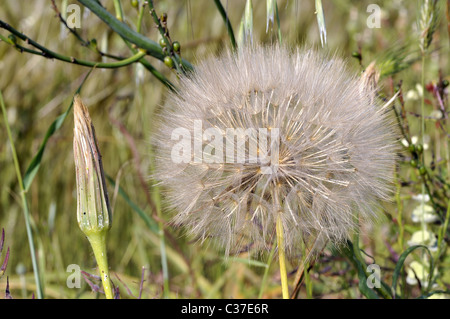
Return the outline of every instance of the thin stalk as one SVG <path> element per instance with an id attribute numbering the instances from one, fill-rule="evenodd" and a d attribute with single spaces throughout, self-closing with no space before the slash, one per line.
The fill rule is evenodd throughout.
<path id="1" fill-rule="evenodd" d="M 442 241 L 446 232 L 448 228 L 450 217 L 450 200 L 448 200 L 447 207 L 446 215 L 443 227 L 439 233 L 438 238 L 438 246 L 439 252 L 438 256 L 440 256 L 442 247 Z"/>
<path id="2" fill-rule="evenodd" d="M 40 274 L 36 258 L 36 251 L 34 245 L 33 233 L 32 233 L 30 221 L 30 215 L 26 198 L 24 186 L 21 173 L 20 171 L 20 167 L 12 136 L 9 125 L 7 117 L 6 109 L 1 91 L 0 92 L 0 103 L 10 144 L 13 157 L 14 164 L 19 185 L 20 189 L 20 194 L 22 201 L 26 230 L 28 239 L 28 243 L 30 250 L 31 257 L 34 276 L 36 284 L 37 296 L 38 299 L 42 299 L 44 297 Z"/>
<path id="3" fill-rule="evenodd" d="M 114 5 L 117 19 L 122 22 L 124 21 L 123 16 L 123 12 L 120 0 L 113 0 Z"/>
<path id="4" fill-rule="evenodd" d="M 401 187 L 400 183 L 398 179 L 398 175 L 396 173 L 396 192 L 395 196 L 397 205 L 397 223 L 399 228 L 399 232 L 398 241 L 400 248 L 403 252 L 404 246 L 404 235 L 403 214 L 403 203 L 400 194 Z"/>
<path id="5" fill-rule="evenodd" d="M 283 299 L 289 299 L 288 283 L 287 278 L 286 264 L 285 257 L 285 253 L 284 236 L 282 222 L 280 212 L 277 217 L 276 228 L 277 241 L 280 271 L 282 289 L 282 293 Z"/>
<path id="6" fill-rule="evenodd" d="M 275 13 L 277 22 L 278 36 L 280 45 L 282 44 L 282 40 L 281 25 L 279 15 L 278 9 L 278 5 L 276 1 L 275 2 Z"/>
<path id="7" fill-rule="evenodd" d="M 142 24 L 144 13 L 145 3 L 142 3 L 139 8 L 138 19 L 136 27 L 136 31 L 139 33 L 141 32 Z"/>
<path id="8" fill-rule="evenodd" d="M 276 245 L 273 245 L 273 246 L 269 255 L 266 266 L 261 283 L 258 299 L 261 299 L 263 295 L 263 294 L 266 284 L 271 263 L 272 263 L 274 257 Z"/>
<path id="9" fill-rule="evenodd" d="M 425 135 L 425 67 L 426 49 L 422 49 L 422 58 L 421 81 L 422 90 L 421 103 L 421 140 L 422 146 L 425 145 L 424 137 Z M 425 219 L 425 212 L 424 208 L 425 204 L 425 184 L 426 182 L 424 177 L 422 178 L 421 193 L 421 220 L 422 238 L 422 242 L 424 242 L 426 229 Z M 421 157 L 422 166 L 425 167 L 425 152 L 422 152 Z M 425 267 L 423 267 L 422 274 L 422 278 L 424 278 L 425 272 Z M 422 260 L 426 259 L 425 258 L 425 254 L 422 250 Z M 432 199 L 432 194 L 429 193 L 430 199 Z M 432 274 L 429 275 L 432 276 Z"/>
<path id="10" fill-rule="evenodd" d="M 70 63 L 74 64 L 88 67 L 105 68 L 117 68 L 125 66 L 136 62 L 143 58 L 146 54 L 145 50 L 140 50 L 130 57 L 116 62 L 106 63 L 92 61 L 88 61 L 79 59 L 61 54 L 48 49 L 15 29 L 8 24 L 0 20 L 0 28 L 7 30 L 28 44 L 41 51 L 32 50 L 10 41 L 6 42 L 12 45 L 21 51 L 46 57 L 47 58 L 51 58 Z"/>
<path id="11" fill-rule="evenodd" d="M 87 236 L 93 250 L 96 261 L 98 266 L 105 295 L 107 299 L 114 299 L 114 296 L 111 284 L 108 265 L 106 243 L 106 232 L 103 230 L 99 232 L 90 232 Z"/>
<path id="12" fill-rule="evenodd" d="M 307 260 L 308 257 L 306 253 L 306 246 L 303 242 L 302 249 L 302 256 L 303 262 L 302 262 L 304 269 L 303 276 L 304 276 L 307 299 L 312 299 L 312 282 L 310 276 L 309 270 L 310 266 L 308 259 Z"/>
<path id="13" fill-rule="evenodd" d="M 425 143 L 424 139 L 425 131 L 425 61 L 425 52 L 423 52 L 422 55 L 422 59 L 421 80 L 422 91 L 421 102 L 421 139 L 422 147 Z M 425 156 L 423 151 L 422 154 L 422 165 L 425 165 Z M 424 196 L 424 190 L 422 187 L 422 196 Z"/>

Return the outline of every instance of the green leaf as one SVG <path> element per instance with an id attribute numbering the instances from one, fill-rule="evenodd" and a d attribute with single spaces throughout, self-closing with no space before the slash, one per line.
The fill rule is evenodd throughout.
<path id="1" fill-rule="evenodd" d="M 423 245 L 415 245 L 417 246 L 412 246 L 405 250 L 400 256 L 394 271 L 392 279 L 392 293 L 395 295 L 398 280 L 405 261 L 409 254 L 413 252 L 415 250 L 421 248 L 426 250 L 430 258 L 429 282 L 428 287 L 429 288 L 431 287 L 432 277 L 433 277 L 434 265 L 434 261 L 431 253 L 427 247 Z"/>
<path id="2" fill-rule="evenodd" d="M 214 0 L 215 3 L 219 12 L 221 15 L 226 25 L 229 37 L 230 37 L 231 44 L 234 51 L 236 48 L 236 42 L 232 26 L 229 20 L 229 18 L 227 14 L 220 1 L 221 0 Z"/>
<path id="3" fill-rule="evenodd" d="M 365 271 L 366 264 L 363 265 L 354 254 L 354 250 L 353 243 L 347 240 L 347 246 L 343 247 L 341 252 L 346 256 L 356 269 L 358 275 L 359 281 L 359 290 L 366 298 L 371 299 L 379 299 L 378 294 L 367 285 L 367 281 L 368 277 Z"/>
<path id="4" fill-rule="evenodd" d="M 371 299 L 379 299 L 378 295 L 371 289 L 369 287 L 367 284 L 367 280 L 368 278 L 364 269 L 364 265 L 363 265 L 355 258 L 354 257 L 355 265 L 357 267 L 359 282 L 359 286 L 358 286 L 360 291 L 366 298 Z"/>
<path id="5" fill-rule="evenodd" d="M 150 217 L 142 210 L 130 199 L 128 195 L 119 184 L 118 189 L 118 193 L 124 198 L 127 203 L 144 221 L 148 227 L 151 231 L 157 234 L 159 230 L 159 227 L 156 221 Z M 109 183 L 114 187 L 116 187 L 116 184 L 113 178 L 108 175 L 105 175 Z"/>
<path id="6" fill-rule="evenodd" d="M 40 167 L 46 146 L 49 139 L 55 132 L 59 130 L 62 125 L 64 121 L 71 111 L 73 104 L 73 98 L 66 112 L 57 117 L 57 118 L 50 126 L 47 131 L 43 141 L 41 144 L 37 153 L 34 157 L 26 170 L 23 180 L 24 190 L 27 192 L 32 182 Z M 88 77 L 91 73 L 93 69 L 91 69 L 85 77 L 75 93 L 74 96 L 80 92 L 83 85 Z"/>

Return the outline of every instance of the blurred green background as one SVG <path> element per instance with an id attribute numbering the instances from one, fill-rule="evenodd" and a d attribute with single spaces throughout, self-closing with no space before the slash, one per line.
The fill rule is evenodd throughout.
<path id="1" fill-rule="evenodd" d="M 411 113 L 421 113 L 417 87 L 422 77 L 417 27 L 420 5 L 419 1 L 323 1 L 327 35 L 326 49 L 321 47 L 313 0 L 278 0 L 282 42 L 289 46 L 304 46 L 335 52 L 348 61 L 349 68 L 358 74 L 375 59 L 387 74 L 380 79 L 381 91 L 388 97 L 393 96 L 393 89 L 401 79 L 412 135 L 419 135 L 419 119 Z M 149 178 L 151 165 L 149 135 L 152 128 L 154 115 L 164 103 L 168 89 L 142 67 L 134 65 L 112 70 L 95 69 L 84 84 L 81 94 L 94 122 L 105 171 L 128 195 L 130 200 L 150 217 L 146 191 L 153 192 Z M 68 265 L 77 263 L 84 271 L 95 274 L 95 261 L 88 242 L 77 225 L 75 175 L 72 147 L 73 119 L 71 114 L 48 142 L 39 171 L 27 194 L 39 264 L 43 277 L 46 298 L 98 298 L 82 278 L 80 289 L 67 289 Z M 21 168 L 23 174 L 36 153 L 50 124 L 67 109 L 76 90 L 89 68 L 16 51 L 12 46 L 0 42 L 0 88 L 3 94 Z M 182 230 L 174 229 L 167 224 L 166 246 L 169 269 L 171 298 L 257 298 L 265 268 L 242 255 L 243 260 L 224 260 L 222 252 L 210 244 L 201 245 L 184 236 Z M 109 259 L 113 282 L 120 287 L 121 298 L 133 298 L 138 295 L 143 266 L 146 270 L 142 298 L 160 298 L 162 294 L 162 278 L 160 241 L 157 233 L 151 230 L 113 186 L 108 183 L 113 215 L 113 225 L 108 239 Z M 9 246 L 11 252 L 6 274 L 0 280 L 0 293 L 4 292 L 8 275 L 12 297 L 17 298 L 31 298 L 35 286 L 18 185 L 3 118 L 0 122 L 0 227 L 5 229 L 6 237 L 5 246 Z M 182 57 L 194 64 L 206 57 L 218 54 L 231 45 L 223 21 L 213 0 L 154 0 L 157 13 L 167 12 L 171 38 L 180 42 Z M 102 61 L 100 56 L 84 47 L 61 25 L 49 0 L 20 1 L 4 0 L 0 7 L 0 19 L 51 50 L 70 56 L 92 61 Z M 328 249 L 311 272 L 314 297 L 320 298 L 356 298 L 362 296 L 358 290 L 357 277 L 347 262 Z M 386 206 L 385 218 L 382 222 L 367 229 L 361 244 L 382 268 L 382 275 L 388 282 L 395 264 L 391 258 L 403 250 L 398 244 L 399 229 L 396 218 L 400 205 L 394 200 Z M 85 40 L 95 39 L 102 51 L 125 57 L 132 55 L 121 39 L 99 19 L 74 0 L 67 1 L 55 0 L 59 10 L 72 3 L 81 6 L 81 28 L 77 30 Z M 449 37 L 445 13 L 449 3 L 441 0 L 441 15 L 427 61 L 425 77 L 427 82 L 439 80 L 439 71 L 448 78 Z M 414 231 L 421 228 L 411 221 L 411 213 L 418 203 L 410 198 L 421 191 L 413 168 L 401 162 L 400 167 L 402 181 L 413 181 L 401 189 L 406 243 Z M 278 41 L 276 28 L 266 33 L 266 1 L 253 0 L 253 41 L 269 43 Z M 246 5 L 244 0 L 222 0 L 236 34 Z M 280 298 L 279 272 L 274 262 L 269 273 L 268 283 L 263 296 L 267 298 Z M 440 133 L 433 125 L 427 125 L 430 147 L 438 159 L 443 157 L 446 138 L 435 140 Z M 381 9 L 381 28 L 367 28 L 368 4 L 376 3 Z M 121 0 L 126 23 L 135 30 L 138 13 L 129 0 Z M 146 9 L 141 33 L 157 42 L 159 35 Z M 450 283 L 449 262 L 445 257 L 440 266 L 440 290 Z M 176 75 L 160 61 L 148 56 L 151 64 L 176 84 Z M 403 285 L 409 297 L 419 295 L 420 287 Z M 291 282 L 298 264 L 294 262 L 289 265 Z M 114 12 L 113 1 L 101 1 L 110 12 Z M 351 54 L 360 51 L 362 63 Z M 399 71 L 401 66 L 406 69 L 389 76 L 390 70 Z M 427 112 L 431 113 L 435 106 L 427 104 Z M 165 223 L 169 221 L 171 215 L 164 212 Z M 0 29 L 1 35 L 8 36 L 8 31 Z M 142 178 L 148 186 L 148 191 L 142 186 Z M 303 288 L 299 297 L 306 295 Z M 265 263 L 265 254 L 259 260 Z"/>

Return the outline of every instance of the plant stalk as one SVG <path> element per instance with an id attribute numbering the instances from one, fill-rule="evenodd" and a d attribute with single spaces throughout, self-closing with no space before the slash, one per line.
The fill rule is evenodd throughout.
<path id="1" fill-rule="evenodd" d="M 96 232 L 93 231 L 86 235 L 89 241 L 93 250 L 96 261 L 98 266 L 105 295 L 107 299 L 114 299 L 114 296 L 111 284 L 108 265 L 106 243 L 106 231 L 102 231 Z"/>
<path id="2" fill-rule="evenodd" d="M 276 230 L 278 251 L 280 270 L 281 281 L 282 289 L 282 293 L 283 299 L 289 299 L 289 295 L 288 286 L 286 266 L 285 257 L 285 252 L 284 237 L 282 223 L 281 216 L 279 213 L 278 216 L 276 224 Z"/>
<path id="3" fill-rule="evenodd" d="M 12 136 L 9 125 L 5 106 L 3 98 L 1 91 L 0 92 L 0 103 L 10 144 L 13 157 L 14 164 L 19 185 L 20 189 L 20 194 L 22 202 L 26 229 L 28 239 L 28 243 L 30 250 L 31 257 L 34 276 L 36 284 L 37 296 L 38 299 L 42 299 L 44 295 L 41 281 L 39 269 L 37 264 L 36 253 L 34 243 L 33 234 L 30 223 L 30 215 L 26 198 L 25 194 L 26 194 L 20 170 L 20 167 Z"/>

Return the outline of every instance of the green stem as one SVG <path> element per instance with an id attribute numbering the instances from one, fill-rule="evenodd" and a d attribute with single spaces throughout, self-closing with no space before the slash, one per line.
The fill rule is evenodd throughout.
<path id="1" fill-rule="evenodd" d="M 142 24 L 144 13 L 144 11 L 145 3 L 141 4 L 140 3 L 138 18 L 136 29 L 136 30 L 139 34 L 141 32 Z"/>
<path id="2" fill-rule="evenodd" d="M 26 198 L 24 186 L 21 173 L 20 171 L 20 167 L 12 136 L 8 122 L 7 116 L 6 109 L 1 91 L 0 92 L 0 103 L 10 144 L 13 157 L 14 164 L 19 185 L 20 189 L 20 194 L 22 201 L 25 223 L 32 263 L 37 292 L 37 298 L 42 299 L 44 295 L 43 292 L 38 265 L 37 266 L 36 252 L 34 244 L 33 235 L 31 228 L 30 219 L 30 215 Z"/>
<path id="3" fill-rule="evenodd" d="M 399 232 L 398 241 L 400 248 L 403 252 L 404 248 L 404 235 L 403 214 L 403 203 L 400 194 L 401 187 L 398 175 L 396 172 L 396 192 L 395 196 L 397 205 L 397 223 L 399 228 Z"/>
<path id="4" fill-rule="evenodd" d="M 74 64 L 88 67 L 103 68 L 117 68 L 129 65 L 138 61 L 142 59 L 147 53 L 143 50 L 139 50 L 132 56 L 126 59 L 121 60 L 116 62 L 106 63 L 82 60 L 60 54 L 56 52 L 52 51 L 41 45 L 15 29 L 8 24 L 0 20 L 0 28 L 7 30 L 22 40 L 36 48 L 41 51 L 37 51 L 29 49 L 10 41 L 5 41 L 16 48 L 21 51 L 46 57 L 47 58 L 51 58 L 70 63 Z"/>
<path id="5" fill-rule="evenodd" d="M 283 299 L 289 299 L 289 298 L 287 275 L 285 257 L 285 251 L 284 238 L 282 222 L 280 212 L 277 217 L 276 228 L 277 241 L 280 271 L 282 289 L 282 293 Z"/>
<path id="6" fill-rule="evenodd" d="M 230 38 L 231 43 L 233 50 L 236 50 L 236 46 L 237 47 L 235 38 L 232 26 L 231 25 L 229 18 L 223 6 L 222 5 L 220 0 L 214 0 L 215 3 L 219 12 L 221 15 L 225 23 L 227 28 L 228 34 Z"/>
<path id="7" fill-rule="evenodd" d="M 421 140 L 422 146 L 424 145 L 425 127 L 425 61 L 426 53 L 425 48 L 422 52 L 422 58 L 421 81 L 422 90 L 421 103 Z M 426 181 L 424 176 L 422 176 L 421 195 L 422 195 L 421 200 L 421 222 L 422 238 L 422 242 L 424 242 L 426 229 L 426 225 L 424 220 L 425 216 L 424 217 L 425 212 L 424 210 L 425 202 L 424 197 L 425 199 L 425 191 Z M 425 168 L 425 152 L 422 152 L 421 157 L 422 166 Z M 432 195 L 427 188 L 430 200 L 434 200 L 433 199 Z M 422 278 L 424 278 L 425 268 L 423 266 L 422 274 Z M 425 254 L 422 250 L 422 261 L 425 257 Z M 432 274 L 429 275 L 432 276 Z"/>
<path id="8" fill-rule="evenodd" d="M 282 44 L 282 40 L 281 25 L 279 16 L 278 7 L 277 1 L 275 1 L 275 13 L 277 22 L 278 36 L 280 45 Z"/>
<path id="9" fill-rule="evenodd" d="M 438 247 L 439 251 L 438 256 L 442 255 L 441 254 L 442 245 L 442 241 L 448 228 L 448 226 L 450 218 L 450 200 L 448 200 L 447 207 L 446 215 L 443 227 L 439 233 L 438 240 Z"/>
<path id="10" fill-rule="evenodd" d="M 106 245 L 106 237 L 107 231 L 103 230 L 99 231 L 85 232 L 90 243 L 94 253 L 95 258 L 97 262 L 103 286 L 106 298 L 109 299 L 114 299 L 114 296 L 111 284 L 108 265 Z"/>
<path id="11" fill-rule="evenodd" d="M 120 0 L 113 0 L 116 13 L 116 16 L 119 21 L 123 22 L 123 12 Z"/>

